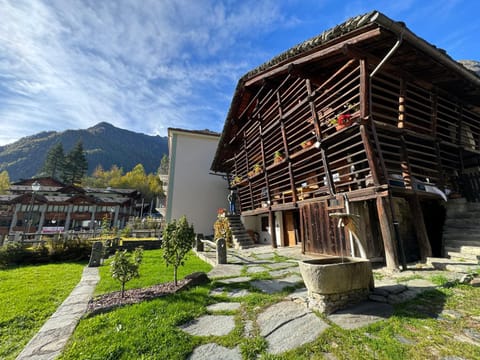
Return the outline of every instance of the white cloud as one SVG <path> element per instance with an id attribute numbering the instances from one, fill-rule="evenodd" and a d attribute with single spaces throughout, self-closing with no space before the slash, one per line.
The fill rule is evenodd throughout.
<path id="1" fill-rule="evenodd" d="M 0 140 L 0 144 L 38 131 L 89 127 L 100 121 L 108 121 L 117 126 L 148 133 L 165 135 L 168 127 L 206 128 L 221 123 L 230 103 L 225 91 L 231 92 L 238 78 L 258 62 L 247 38 L 271 31 L 270 25 L 284 22 L 275 1 L 258 2 L 246 1 L 237 3 L 212 1 L 63 1 L 2 1 L 0 5 L 0 13 L 7 15 L 0 24 L 0 51 L 5 55 L 0 58 L 0 94 L 6 94 L 0 98 L 0 122 L 15 123 Z M 238 48 L 251 55 L 251 59 L 238 59 Z"/>

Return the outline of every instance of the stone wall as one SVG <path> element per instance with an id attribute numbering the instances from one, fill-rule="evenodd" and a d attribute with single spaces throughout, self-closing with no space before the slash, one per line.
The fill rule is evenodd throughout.
<path id="1" fill-rule="evenodd" d="M 308 307 L 321 313 L 327 315 L 336 311 L 337 310 L 344 308 L 362 301 L 368 298 L 370 293 L 369 289 L 357 289 L 341 293 L 333 294 L 325 294 L 323 295 L 315 293 L 312 293 L 307 297 Z"/>

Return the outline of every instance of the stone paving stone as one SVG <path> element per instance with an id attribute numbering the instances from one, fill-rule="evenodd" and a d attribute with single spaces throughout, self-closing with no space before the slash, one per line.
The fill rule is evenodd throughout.
<path id="1" fill-rule="evenodd" d="M 279 269 L 288 268 L 296 266 L 298 266 L 298 262 L 292 263 L 294 262 L 279 262 L 275 263 L 272 263 L 267 265 L 269 268 L 274 270 Z"/>
<path id="2" fill-rule="evenodd" d="M 289 274 L 292 273 L 299 273 L 299 271 L 297 272 L 292 268 L 287 268 L 285 269 L 270 271 L 270 275 L 273 277 L 284 277 Z"/>
<path id="3" fill-rule="evenodd" d="M 466 343 L 477 346 L 480 346 L 480 343 L 467 336 L 463 334 L 455 334 L 453 337 L 454 340 L 460 342 Z"/>
<path id="4" fill-rule="evenodd" d="M 273 252 L 267 252 L 269 253 L 258 254 L 257 253 L 255 257 L 258 259 L 265 260 L 270 260 L 274 258 L 274 256 Z"/>
<path id="5" fill-rule="evenodd" d="M 279 279 L 269 280 L 261 280 L 251 281 L 251 285 L 260 290 L 264 292 L 269 294 L 281 291 L 287 287 L 295 286 L 303 281 L 300 275 L 293 275 L 288 277 Z"/>
<path id="6" fill-rule="evenodd" d="M 182 330 L 192 335 L 203 336 L 222 336 L 227 335 L 234 329 L 235 325 L 234 320 L 234 316 L 228 315 L 204 315 L 199 318 L 192 321 L 186 324 L 179 326 Z"/>
<path id="7" fill-rule="evenodd" d="M 440 317 L 444 318 L 453 319 L 459 319 L 465 316 L 463 314 L 459 312 L 454 310 L 445 309 L 440 313 Z"/>
<path id="8" fill-rule="evenodd" d="M 376 295 L 386 297 L 390 294 L 389 293 L 388 291 L 381 288 L 375 287 L 373 291 L 373 294 Z"/>
<path id="9" fill-rule="evenodd" d="M 405 285 L 401 284 L 396 284 L 392 285 L 388 285 L 382 286 L 380 288 L 384 290 L 389 292 L 391 294 L 398 294 L 407 290 L 407 287 Z"/>
<path id="10" fill-rule="evenodd" d="M 217 280 L 218 283 L 227 284 L 231 284 L 248 282 L 252 279 L 249 277 L 233 277 L 235 278 L 230 278 Z"/>
<path id="11" fill-rule="evenodd" d="M 243 266 L 239 265 L 231 264 L 219 264 L 221 265 L 217 265 L 207 274 L 210 279 L 214 279 L 223 277 L 236 276 L 240 276 L 242 272 Z"/>
<path id="12" fill-rule="evenodd" d="M 329 326 L 313 313 L 307 313 L 304 317 L 292 320 L 266 337 L 266 339 L 269 345 L 268 351 L 273 354 L 277 354 L 294 349 L 307 343 L 314 341 L 322 332 L 326 330 Z"/>
<path id="13" fill-rule="evenodd" d="M 222 303 L 218 303 L 207 306 L 207 310 L 211 312 L 220 311 L 233 311 L 237 310 L 241 307 L 241 303 L 235 302 L 220 302 Z"/>
<path id="14" fill-rule="evenodd" d="M 301 317 L 310 312 L 304 307 L 291 301 L 283 301 L 270 306 L 264 310 L 257 318 L 257 323 L 260 328 L 260 336 L 266 336 L 268 335 L 283 324 L 291 320 L 291 319 Z"/>
<path id="15" fill-rule="evenodd" d="M 246 320 L 244 323 L 244 337 L 249 338 L 255 337 L 254 336 L 254 324 L 252 320 Z"/>
<path id="16" fill-rule="evenodd" d="M 226 295 L 227 297 L 234 298 L 242 297 L 250 294 L 249 290 L 243 289 L 234 289 L 229 291 L 225 293 L 225 289 L 223 288 L 217 288 L 212 290 L 211 290 L 209 294 L 211 296 L 219 296 Z"/>
<path id="17" fill-rule="evenodd" d="M 328 325 L 310 311 L 303 306 L 290 301 L 284 301 L 271 306 L 258 316 L 257 321 L 260 328 L 260 335 L 264 336 L 269 346 L 268 349 L 269 353 L 278 354 L 295 348 L 307 343 L 315 340 L 324 330 L 328 328 Z"/>
<path id="18" fill-rule="evenodd" d="M 190 360 L 241 360 L 242 358 L 240 351 L 238 347 L 231 349 L 224 347 L 214 343 L 208 343 L 195 348 L 191 355 L 187 358 Z"/>
<path id="19" fill-rule="evenodd" d="M 480 345 L 480 332 L 474 329 L 466 328 L 468 329 L 464 329 L 464 334 L 471 338 L 471 339 L 475 341 Z"/>
<path id="20" fill-rule="evenodd" d="M 294 301 L 300 300 L 301 303 L 305 303 L 308 301 L 306 300 L 308 297 L 308 292 L 306 288 L 300 288 L 298 289 L 286 296 L 286 299 Z"/>
<path id="21" fill-rule="evenodd" d="M 387 297 L 381 295 L 371 294 L 369 296 L 370 301 L 371 300 L 377 302 L 387 303 L 388 301 Z"/>
<path id="22" fill-rule="evenodd" d="M 411 300 L 417 296 L 419 292 L 416 290 L 407 289 L 409 290 L 394 294 L 390 294 L 388 297 L 388 303 L 393 304 L 397 304 Z"/>
<path id="23" fill-rule="evenodd" d="M 258 273 L 268 271 L 268 269 L 264 267 L 260 266 L 251 266 L 247 267 L 247 273 Z"/>
<path id="24" fill-rule="evenodd" d="M 228 292 L 227 296 L 231 298 L 238 298 L 246 296 L 250 294 L 250 293 L 248 290 L 244 289 L 235 289 Z"/>
<path id="25" fill-rule="evenodd" d="M 393 309 L 392 305 L 383 303 L 369 301 L 365 301 L 329 315 L 328 319 L 344 329 L 355 329 L 389 318 L 393 313 Z"/>

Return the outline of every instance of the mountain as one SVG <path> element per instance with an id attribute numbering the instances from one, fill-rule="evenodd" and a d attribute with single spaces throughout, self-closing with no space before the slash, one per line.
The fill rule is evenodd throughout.
<path id="1" fill-rule="evenodd" d="M 460 63 L 465 67 L 471 71 L 475 72 L 479 77 L 480 75 L 480 63 L 479 61 L 469 60 L 460 60 L 459 63 Z"/>
<path id="2" fill-rule="evenodd" d="M 163 154 L 168 154 L 168 137 L 151 136 L 118 128 L 106 122 L 102 122 L 90 128 L 78 130 L 68 130 L 61 132 L 48 131 L 25 137 L 11 144 L 0 146 L 0 172 L 7 169 L 11 181 L 30 178 L 36 175 L 43 165 L 48 151 L 56 142 L 61 142 L 66 154 L 71 150 L 78 140 L 82 140 L 89 166 L 87 171 L 90 175 L 99 164 L 107 171 L 114 164 L 123 168 L 125 172 L 130 170 L 139 163 L 143 164 L 146 173 L 153 173 L 158 169 Z"/>

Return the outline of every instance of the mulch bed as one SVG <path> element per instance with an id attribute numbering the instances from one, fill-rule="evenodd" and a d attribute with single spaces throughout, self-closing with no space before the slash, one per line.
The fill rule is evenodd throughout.
<path id="1" fill-rule="evenodd" d="M 192 280 L 190 279 L 184 279 L 178 281 L 176 286 L 171 282 L 155 285 L 145 288 L 126 290 L 124 293 L 124 297 L 121 296 L 121 291 L 104 294 L 91 300 L 88 304 L 87 311 L 87 316 L 95 314 L 109 311 L 117 307 L 129 304 L 133 304 L 175 293 L 187 287 Z"/>

